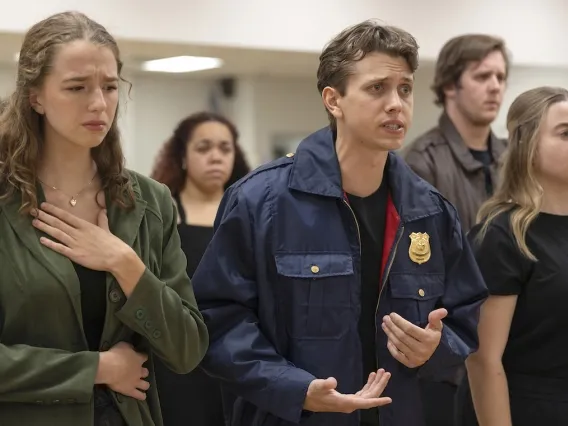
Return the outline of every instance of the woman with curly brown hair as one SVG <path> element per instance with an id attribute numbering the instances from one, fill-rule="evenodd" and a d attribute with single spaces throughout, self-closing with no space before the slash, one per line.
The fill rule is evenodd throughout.
<path id="1" fill-rule="evenodd" d="M 174 204 L 166 187 L 124 168 L 117 119 L 122 64 L 117 43 L 104 27 L 78 12 L 58 13 L 34 25 L 25 36 L 19 58 L 16 90 L 4 104 L 0 116 L 0 420 L 2 426 L 53 424 L 60 426 L 149 426 L 162 425 L 151 359 L 156 357 L 180 374 L 190 372 L 204 356 L 208 343 L 207 331 L 196 304 L 179 241 Z"/>
<path id="2" fill-rule="evenodd" d="M 152 174 L 153 178 L 169 187 L 177 204 L 179 213 L 178 225 L 182 246 L 187 258 L 187 273 L 191 277 L 213 235 L 213 225 L 224 190 L 249 172 L 249 167 L 238 144 L 238 132 L 234 124 L 221 115 L 209 112 L 201 112 L 192 115 L 181 121 L 159 155 Z M 158 389 L 164 422 L 164 426 L 220 426 L 224 424 L 221 392 L 218 383 L 204 373 L 200 368 L 187 375 L 177 375 L 172 372 L 162 363 L 155 364 Z"/>

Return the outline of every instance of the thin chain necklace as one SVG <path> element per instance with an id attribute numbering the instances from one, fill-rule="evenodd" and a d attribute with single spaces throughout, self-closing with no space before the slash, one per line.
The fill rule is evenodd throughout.
<path id="1" fill-rule="evenodd" d="M 52 189 L 60 192 L 69 197 L 70 197 L 69 204 L 73 207 L 75 207 L 77 203 L 77 199 L 92 183 L 97 174 L 97 170 L 96 169 L 91 179 L 79 192 L 72 196 L 70 196 L 59 188 L 47 184 L 40 179 L 38 178 L 39 182 L 48 187 Z"/>

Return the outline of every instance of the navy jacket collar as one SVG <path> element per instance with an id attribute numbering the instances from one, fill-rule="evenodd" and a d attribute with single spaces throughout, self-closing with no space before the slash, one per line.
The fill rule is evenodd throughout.
<path id="1" fill-rule="evenodd" d="M 342 198 L 343 194 L 340 169 L 334 145 L 334 135 L 330 128 L 326 127 L 305 138 L 300 144 L 296 152 L 289 182 L 289 188 L 306 193 L 327 197 Z M 408 222 L 436 214 L 441 211 L 440 203 L 435 189 L 416 175 L 397 154 L 390 152 L 388 166 L 389 189 L 395 207 L 403 222 Z"/>

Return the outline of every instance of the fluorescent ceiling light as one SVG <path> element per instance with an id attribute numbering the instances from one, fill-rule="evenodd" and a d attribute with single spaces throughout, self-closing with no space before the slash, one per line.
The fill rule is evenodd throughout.
<path id="1" fill-rule="evenodd" d="M 155 60 L 147 61 L 142 64 L 142 69 L 146 71 L 157 72 L 182 73 L 193 72 L 218 68 L 223 65 L 223 61 L 218 58 L 187 56 L 179 56 L 177 57 L 173 57 Z"/>

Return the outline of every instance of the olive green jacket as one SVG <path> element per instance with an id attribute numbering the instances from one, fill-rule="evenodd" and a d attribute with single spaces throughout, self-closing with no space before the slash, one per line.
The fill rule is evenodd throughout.
<path id="1" fill-rule="evenodd" d="M 79 282 L 72 263 L 66 258 L 43 246 L 39 241 L 40 233 L 32 226 L 30 217 L 19 213 L 20 197 L 0 204 L 0 426 L 91 426 L 94 418 L 93 389 L 99 358 L 99 352 L 89 352 L 83 332 Z M 108 205 L 109 225 L 112 233 L 133 248 L 148 267 L 128 300 L 112 275 L 108 273 L 106 282 L 107 306 L 100 351 L 105 351 L 122 340 L 131 343 L 139 350 L 160 358 L 175 372 L 186 373 L 195 368 L 205 354 L 208 344 L 208 334 L 195 300 L 191 284 L 186 272 L 186 258 L 180 247 L 175 208 L 169 191 L 164 185 L 129 171 L 135 195 L 134 210 L 123 210 L 114 205 Z M 149 361 L 151 387 L 144 402 L 112 392 L 118 407 L 129 426 L 150 426 L 162 424 L 152 365 Z M 45 199 L 40 189 L 40 202 Z"/>

